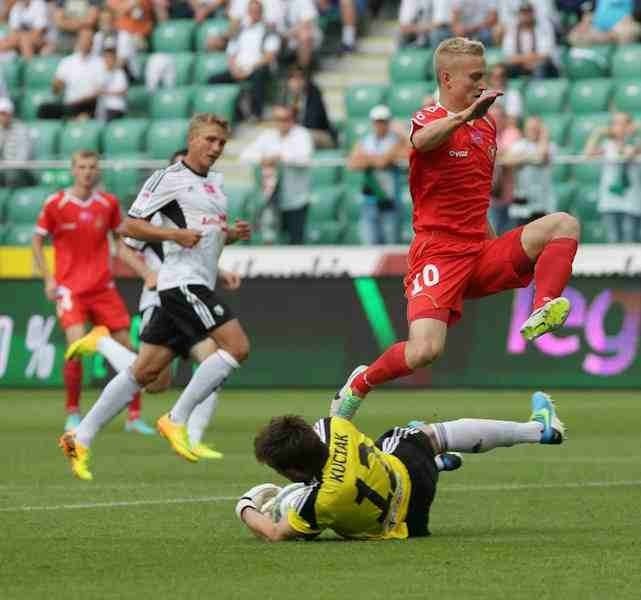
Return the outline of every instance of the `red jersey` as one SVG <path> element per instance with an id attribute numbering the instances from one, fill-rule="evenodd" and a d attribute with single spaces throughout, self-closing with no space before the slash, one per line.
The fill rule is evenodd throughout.
<path id="1" fill-rule="evenodd" d="M 423 153 L 413 149 L 410 155 L 409 168 L 409 183 L 413 204 L 413 228 L 416 233 L 438 230 L 470 239 L 485 239 L 487 229 L 487 212 L 490 196 L 496 151 L 496 128 L 492 118 L 486 117 L 459 126 L 441 146 Z M 411 120 L 411 136 L 428 123 L 447 116 L 447 110 L 440 106 L 422 107 Z"/>
<path id="2" fill-rule="evenodd" d="M 55 255 L 55 266 L 54 277 L 57 284 L 69 289 L 74 295 L 106 288 L 112 281 L 111 261 L 108 232 L 116 229 L 122 220 L 119 202 L 115 196 L 101 191 L 94 191 L 89 199 L 85 201 L 76 198 L 67 190 L 61 190 L 47 199 L 37 220 L 36 233 L 52 236 Z"/>

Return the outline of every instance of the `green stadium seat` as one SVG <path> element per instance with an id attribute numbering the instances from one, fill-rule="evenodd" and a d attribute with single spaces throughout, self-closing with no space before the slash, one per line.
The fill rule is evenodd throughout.
<path id="1" fill-rule="evenodd" d="M 149 114 L 149 102 L 150 94 L 144 85 L 136 85 L 129 88 L 127 96 L 128 109 L 127 114 L 130 117 L 139 117 L 148 118 Z"/>
<path id="2" fill-rule="evenodd" d="M 143 183 L 144 173 L 139 169 L 129 167 L 125 157 L 120 156 L 118 162 L 108 168 L 102 168 L 102 179 L 106 190 L 117 197 L 124 212 L 128 209 L 137 195 Z M 139 158 L 139 155 L 131 155 L 131 159 Z"/>
<path id="3" fill-rule="evenodd" d="M 543 122 L 549 133 L 551 142 L 560 147 L 564 146 L 567 139 L 567 135 L 572 119 L 572 115 L 567 113 L 560 113 L 556 114 L 547 114 L 542 116 Z"/>
<path id="4" fill-rule="evenodd" d="M 637 79 L 641 78 L 641 44 L 619 45 L 612 58 L 612 74 L 614 78 L 625 79 Z"/>
<path id="5" fill-rule="evenodd" d="M 193 100 L 193 109 L 195 113 L 208 112 L 214 113 L 226 119 L 231 123 L 235 120 L 237 103 L 240 92 L 240 86 L 236 84 L 218 84 L 213 86 L 201 86 L 196 89 Z"/>
<path id="6" fill-rule="evenodd" d="M 590 113 L 608 110 L 613 89 L 612 80 L 605 78 L 599 79 L 582 79 L 573 83 L 570 90 L 569 99 L 569 104 L 570 108 L 573 113 Z"/>
<path id="7" fill-rule="evenodd" d="M 389 65 L 389 71 L 390 79 L 393 83 L 413 81 L 424 81 L 432 78 L 432 53 L 431 49 L 410 48 L 400 49 L 391 57 Z"/>
<path id="8" fill-rule="evenodd" d="M 355 85 L 348 88 L 345 94 L 345 99 L 346 111 L 349 118 L 367 118 L 371 108 L 386 101 L 387 87 L 383 85 L 370 84 L 368 85 Z"/>
<path id="9" fill-rule="evenodd" d="M 192 51 L 192 39 L 196 25 L 195 21 L 191 19 L 175 19 L 159 23 L 155 28 L 152 34 L 152 46 L 155 52 L 165 52 L 172 53 Z"/>
<path id="10" fill-rule="evenodd" d="M 319 150 L 314 155 L 311 170 L 311 182 L 312 186 L 325 186 L 337 184 L 341 178 L 345 157 L 344 153 L 338 150 Z M 339 162 L 339 164 L 321 164 L 330 161 L 334 163 Z"/>
<path id="11" fill-rule="evenodd" d="M 358 222 L 353 222 L 348 225 L 344 230 L 340 240 L 342 244 L 347 245 L 361 245 L 362 243 L 360 232 L 360 228 Z"/>
<path id="12" fill-rule="evenodd" d="M 27 246 L 31 245 L 32 238 L 34 231 L 34 224 L 19 224 L 17 225 L 9 225 L 4 233 L 2 243 L 7 246 Z"/>
<path id="13" fill-rule="evenodd" d="M 0 224 L 0 246 L 4 245 L 4 240 L 9 227 L 7 224 L 1 223 Z"/>
<path id="14" fill-rule="evenodd" d="M 196 84 L 207 84 L 210 77 L 223 73 L 228 70 L 228 58 L 226 53 L 222 52 L 207 53 L 199 54 L 196 59 L 194 69 L 194 75 L 193 79 Z"/>
<path id="15" fill-rule="evenodd" d="M 610 61 L 613 51 L 613 47 L 608 45 L 596 45 L 589 48 L 571 48 L 567 53 L 564 60 L 566 73 L 570 79 L 577 79 L 607 77 L 610 70 Z"/>
<path id="16" fill-rule="evenodd" d="M 343 146 L 350 152 L 357 141 L 373 130 L 369 119 L 351 119 L 346 124 L 344 132 Z"/>
<path id="17" fill-rule="evenodd" d="M 50 89 L 52 84 L 57 67 L 61 57 L 57 55 L 51 55 L 49 56 L 33 56 L 26 64 L 24 70 L 24 86 L 28 89 Z"/>
<path id="18" fill-rule="evenodd" d="M 92 150 L 98 152 L 100 147 L 100 136 L 103 125 L 101 122 L 93 120 L 87 120 L 85 121 L 71 121 L 66 124 L 61 134 L 60 141 L 60 154 L 64 157 L 69 157 L 75 152 L 81 150 Z"/>
<path id="19" fill-rule="evenodd" d="M 148 120 L 144 119 L 131 118 L 115 119 L 106 125 L 102 132 L 102 145 L 104 153 L 108 158 L 129 155 L 143 152 L 146 132 L 149 125 Z"/>
<path id="20" fill-rule="evenodd" d="M 544 114 L 562 112 L 564 107 L 568 89 L 568 81 L 564 79 L 542 79 L 540 80 L 534 80 L 529 83 L 525 91 L 525 100 L 526 110 L 528 114 Z"/>
<path id="21" fill-rule="evenodd" d="M 334 186 L 316 187 L 312 190 L 307 218 L 307 223 L 319 223 L 337 220 L 340 206 L 341 205 L 344 191 L 343 187 L 339 185 Z"/>
<path id="22" fill-rule="evenodd" d="M 433 84 L 425 82 L 411 82 L 407 83 L 396 83 L 390 90 L 388 94 L 388 104 L 394 118 L 406 120 L 411 118 L 414 113 L 422 107 L 425 96 L 433 91 Z"/>
<path id="23" fill-rule="evenodd" d="M 558 211 L 567 212 L 571 212 L 577 191 L 577 188 L 575 183 L 571 181 L 555 182 L 554 190 L 556 194 L 556 207 Z"/>
<path id="24" fill-rule="evenodd" d="M 613 99 L 615 108 L 618 110 L 631 113 L 637 112 L 641 110 L 641 80 L 629 80 L 625 81 L 618 81 L 616 85 Z"/>
<path id="25" fill-rule="evenodd" d="M 577 187 L 575 198 L 572 204 L 572 212 L 581 223 L 600 220 L 600 214 L 598 211 L 598 188 L 592 185 L 583 185 Z"/>
<path id="26" fill-rule="evenodd" d="M 577 184 L 584 186 L 590 185 L 597 186 L 600 180 L 601 174 L 601 168 L 599 164 L 594 162 L 586 162 L 573 165 L 572 170 L 573 177 Z"/>
<path id="27" fill-rule="evenodd" d="M 587 140 L 592 131 L 596 128 L 606 126 L 610 122 L 611 114 L 604 112 L 600 112 L 587 115 L 581 115 L 574 118 L 570 134 L 570 147 L 576 152 L 583 152 Z"/>
<path id="28" fill-rule="evenodd" d="M 31 187 L 18 188 L 14 190 L 7 204 L 6 215 L 7 222 L 14 224 L 29 224 L 33 227 L 36 221 L 42 206 L 45 201 L 52 193 L 52 188 L 41 186 L 29 186 Z"/>
<path id="29" fill-rule="evenodd" d="M 192 76 L 196 55 L 190 52 L 184 52 L 180 53 L 176 53 L 172 55 L 176 69 L 176 79 L 175 86 L 184 86 L 192 83 Z"/>
<path id="30" fill-rule="evenodd" d="M 552 180 L 555 186 L 558 184 L 565 183 L 571 179 L 572 173 L 570 165 L 563 163 L 553 163 L 551 166 L 551 170 Z"/>
<path id="31" fill-rule="evenodd" d="M 6 209 L 11 192 L 11 190 L 3 186 L 0 190 L 0 223 L 3 223 L 6 219 L 5 214 L 6 216 Z"/>
<path id="32" fill-rule="evenodd" d="M 342 221 L 348 223 L 356 223 L 360 220 L 361 212 L 361 198 L 360 189 L 346 187 L 344 193 L 339 211 L 339 215 Z"/>
<path id="33" fill-rule="evenodd" d="M 6 60 L 1 63 L 0 73 L 10 93 L 19 91 L 22 85 L 22 80 L 24 65 L 24 63 L 20 57 L 14 57 L 10 60 Z"/>
<path id="34" fill-rule="evenodd" d="M 22 119 L 26 121 L 37 119 L 37 115 L 40 105 L 44 103 L 55 102 L 59 99 L 48 89 L 37 89 L 35 90 L 30 90 L 22 96 L 19 113 Z"/>
<path id="35" fill-rule="evenodd" d="M 179 87 L 170 89 L 161 89 L 155 92 L 151 99 L 150 114 L 152 119 L 161 119 L 188 118 L 190 115 L 190 109 L 192 93 L 192 88 L 188 87 Z"/>
<path id="36" fill-rule="evenodd" d="M 46 169 L 39 171 L 38 178 L 40 185 L 48 188 L 57 189 L 65 188 L 71 186 L 73 182 L 72 174 L 68 168 L 58 169 L 60 168 L 54 168 L 50 169 Z"/>
<path id="37" fill-rule="evenodd" d="M 248 203 L 248 199 L 254 190 L 252 185 L 242 184 L 230 184 L 226 183 L 224 186 L 224 191 L 228 199 L 227 212 L 228 223 L 232 224 L 237 219 L 246 219 L 250 217 Z"/>
<path id="38" fill-rule="evenodd" d="M 308 244 L 333 245 L 339 243 L 343 230 L 343 225 L 338 221 L 314 222 L 307 221 L 305 229 L 305 243 Z"/>
<path id="39" fill-rule="evenodd" d="M 53 120 L 37 120 L 29 123 L 29 134 L 32 142 L 33 158 L 38 159 L 50 159 L 55 158 L 58 154 L 59 138 L 64 125 L 59 121 Z"/>
<path id="40" fill-rule="evenodd" d="M 596 220 L 584 221 L 581 224 L 581 242 L 588 244 L 603 244 L 608 243 L 607 229 L 601 219 L 594 219 Z"/>
<path id="41" fill-rule="evenodd" d="M 215 37 L 225 34 L 229 28 L 229 21 L 225 18 L 217 18 L 204 21 L 197 29 L 195 37 L 195 51 L 200 52 L 207 50 L 206 45 L 208 37 Z"/>
<path id="42" fill-rule="evenodd" d="M 151 157 L 168 160 L 171 155 L 178 149 L 185 147 L 189 121 L 186 119 L 167 119 L 152 122 L 147 132 L 147 141 L 146 146 Z"/>

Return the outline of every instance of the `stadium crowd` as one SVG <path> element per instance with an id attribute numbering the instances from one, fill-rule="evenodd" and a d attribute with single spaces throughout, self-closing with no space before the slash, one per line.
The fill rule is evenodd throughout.
<path id="1" fill-rule="evenodd" d="M 256 187 L 233 198 L 234 212 L 255 222 L 258 243 L 403 243 L 410 240 L 406 167 L 408 117 L 423 104 L 438 103 L 429 57 L 439 41 L 455 35 L 482 41 L 488 49 L 488 87 L 507 92 L 490 111 L 499 131 L 498 161 L 491 210 L 492 221 L 499 232 L 557 209 L 572 210 L 586 224 L 587 242 L 641 242 L 641 174 L 637 160 L 640 151 L 638 85 L 628 85 L 638 75 L 641 3 L 630 0 L 539 0 L 369 0 L 55 0 L 10 0 L 0 3 L 0 159 L 20 161 L 44 158 L 67 158 L 91 132 L 90 149 L 102 150 L 103 159 L 128 153 L 106 141 L 119 122 L 152 118 L 140 131 L 140 144 L 126 145 L 129 154 L 166 159 L 178 147 L 154 143 L 177 117 L 185 119 L 193 112 L 214 111 L 234 122 L 274 121 L 274 129 L 264 133 L 239 159 L 255 166 Z M 381 14 L 398 17 L 397 50 L 390 62 L 391 87 L 357 114 L 350 113 L 350 89 L 346 90 L 347 122 L 331 123 L 321 87 L 314 82 L 314 73 L 332 68 L 336 62 L 325 58 L 358 53 L 358 38 Z M 19 190 L 65 185 L 64 175 L 22 170 L 1 171 L 6 193 L 0 201 L 0 243 L 22 243 L 18 229 L 7 222 L 7 207 Z M 408 69 L 398 80 L 423 91 L 408 111 L 394 108 L 395 62 L 410 67 L 416 59 L 422 65 L 413 80 Z M 134 174 L 130 178 L 113 176 L 121 202 L 127 207 L 143 177 Z M 61 118 L 68 124 L 79 123 L 77 144 L 62 139 Z M 293 135 L 306 150 L 293 158 L 282 151 Z M 569 155 L 580 157 L 572 167 L 554 159 Z M 590 186 L 590 202 L 574 202 Z M 615 58 L 623 56 L 629 65 L 618 70 Z M 317 183 L 328 186 L 321 195 Z"/>

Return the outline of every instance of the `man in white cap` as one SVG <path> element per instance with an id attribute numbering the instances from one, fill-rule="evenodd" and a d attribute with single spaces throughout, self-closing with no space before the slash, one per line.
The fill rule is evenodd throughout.
<path id="1" fill-rule="evenodd" d="M 348 159 L 348 169 L 364 171 L 361 212 L 360 231 L 361 241 L 366 244 L 391 244 L 399 242 L 399 206 L 401 178 L 397 163 L 404 157 L 406 145 L 402 137 L 391 128 L 391 111 L 386 105 L 377 105 L 371 109 L 369 114 L 373 130 L 355 145 Z"/>
<path id="2" fill-rule="evenodd" d="M 13 119 L 14 111 L 14 105 L 10 98 L 6 97 L 0 97 L 0 160 L 24 161 L 30 159 L 32 155 L 32 145 L 28 128 L 21 122 Z M 4 177 L 5 184 L 18 184 L 24 181 L 24 173 L 17 171 L 6 171 Z"/>

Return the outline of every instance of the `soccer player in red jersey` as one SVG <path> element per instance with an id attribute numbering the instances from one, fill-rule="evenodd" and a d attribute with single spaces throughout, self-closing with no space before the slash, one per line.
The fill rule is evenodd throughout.
<path id="1" fill-rule="evenodd" d="M 115 339 L 130 348 L 129 335 L 130 316 L 113 280 L 109 242 L 109 233 L 114 234 L 122 220 L 118 198 L 96 188 L 100 175 L 97 153 L 90 151 L 78 151 L 72 157 L 72 171 L 74 182 L 71 188 L 59 191 L 47 199 L 38 218 L 32 242 L 34 256 L 44 280 L 46 298 L 56 302 L 57 314 L 69 345 L 86 334 L 85 325 L 87 321 L 107 327 Z M 63 375 L 66 391 L 66 403 L 67 419 L 64 430 L 72 429 L 80 422 L 79 407 L 82 378 L 82 364 L 79 359 L 65 360 Z M 155 285 L 154 274 L 135 253 L 121 241 L 117 240 L 118 256 L 144 279 L 149 276 L 149 285 Z M 130 404 L 126 430 L 149 434 L 155 433 L 140 417 L 140 394 L 135 394 Z M 55 254 L 54 274 L 50 273 L 44 257 L 43 244 L 46 236 L 52 237 Z"/>
<path id="2" fill-rule="evenodd" d="M 561 294 L 570 277 L 580 231 L 577 219 L 565 213 L 553 213 L 497 237 L 486 219 L 496 150 L 496 130 L 494 122 L 486 113 L 501 92 L 487 89 L 485 81 L 486 68 L 483 44 L 463 38 L 451 38 L 441 43 L 434 53 L 434 66 L 440 93 L 440 104 L 420 109 L 412 118 L 410 137 L 413 148 L 410 155 L 409 180 L 413 204 L 413 227 L 415 236 L 408 253 L 408 271 L 405 281 L 410 339 L 392 345 L 371 365 L 357 367 L 332 402 L 330 414 L 351 418 L 368 392 L 374 387 L 411 373 L 434 362 L 444 351 L 448 327 L 462 317 L 463 299 L 483 297 L 505 290 L 528 286 L 534 278 L 535 293 L 532 313 L 520 329 L 524 337 L 532 340 L 561 326 L 569 315 L 570 304 Z"/>

